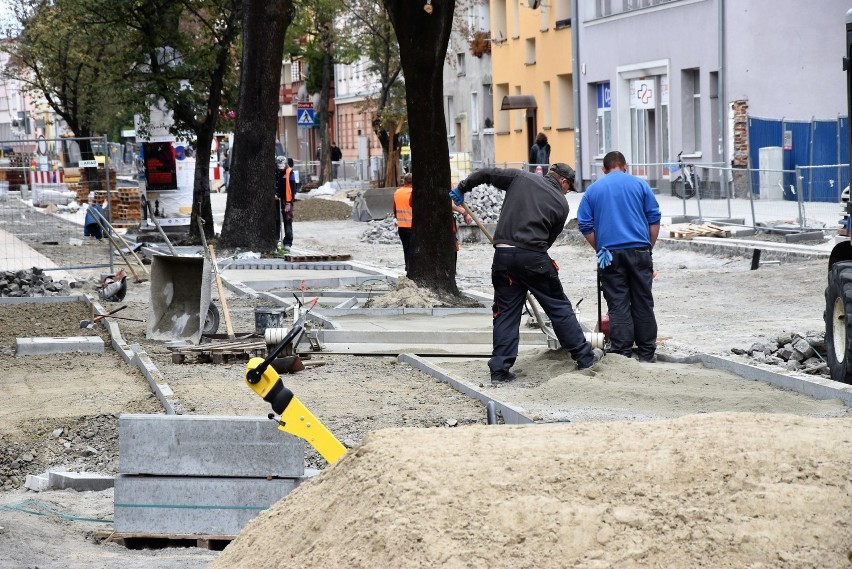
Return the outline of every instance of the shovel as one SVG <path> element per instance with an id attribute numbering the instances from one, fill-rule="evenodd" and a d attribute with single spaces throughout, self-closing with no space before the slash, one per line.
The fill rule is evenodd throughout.
<path id="1" fill-rule="evenodd" d="M 93 328 L 94 324 L 107 317 L 113 317 L 117 319 L 129 320 L 134 321 L 144 321 L 140 319 L 118 317 L 112 316 L 116 313 L 128 307 L 125 305 L 103 314 L 95 315 L 90 322 L 90 320 L 80 320 L 80 328 Z"/>

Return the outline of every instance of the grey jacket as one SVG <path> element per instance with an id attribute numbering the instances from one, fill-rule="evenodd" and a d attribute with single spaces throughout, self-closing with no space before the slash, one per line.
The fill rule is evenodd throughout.
<path id="1" fill-rule="evenodd" d="M 475 172 L 459 183 L 458 188 L 463 194 L 483 184 L 490 184 L 505 192 L 504 200 L 494 237 L 495 244 L 506 244 L 533 251 L 546 252 L 563 230 L 569 213 L 569 205 L 556 180 L 548 175 L 539 175 L 515 169 L 486 168 Z"/>

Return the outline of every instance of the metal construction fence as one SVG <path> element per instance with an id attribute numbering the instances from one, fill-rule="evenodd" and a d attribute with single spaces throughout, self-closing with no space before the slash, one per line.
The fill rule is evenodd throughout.
<path id="1" fill-rule="evenodd" d="M 717 164 L 703 163 L 692 164 L 697 180 L 695 195 L 675 191 L 675 182 L 683 175 L 674 163 L 629 164 L 629 172 L 648 181 L 655 193 L 665 215 L 679 215 L 693 217 L 700 221 L 728 220 L 732 223 L 758 228 L 770 226 L 785 230 L 802 232 L 814 229 L 833 229 L 838 227 L 842 209 L 840 205 L 841 192 L 849 181 L 849 164 L 798 167 L 792 170 L 764 168 L 734 168 Z M 600 162 L 590 164 L 594 180 L 603 175 Z"/>
<path id="2" fill-rule="evenodd" d="M 110 168 L 114 146 L 103 137 L 84 139 L 80 138 L 0 140 L 0 270 L 15 271 L 36 268 L 52 271 L 106 267 L 113 270 L 113 248 L 103 231 L 84 231 L 87 208 L 96 204 L 102 207 L 107 220 L 102 226 L 107 229 L 136 225 L 141 217 L 138 187 L 116 188 L 116 172 Z M 95 159 L 86 163 L 80 155 L 80 143 L 87 139 L 95 151 Z M 100 233 L 100 239 L 93 235 L 87 233 Z M 97 158 L 99 150 L 106 153 Z"/>

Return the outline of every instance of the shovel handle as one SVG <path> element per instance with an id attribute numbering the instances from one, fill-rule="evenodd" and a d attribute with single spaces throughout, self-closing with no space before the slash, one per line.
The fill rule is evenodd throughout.
<path id="1" fill-rule="evenodd" d="M 473 220 L 489 241 L 493 246 L 493 237 L 486 227 L 484 225 L 479 217 L 470 209 L 468 207 L 466 203 L 462 203 L 461 206 L 465 211 Z"/>
<path id="2" fill-rule="evenodd" d="M 127 308 L 127 304 L 106 313 L 95 315 L 92 320 L 94 322 L 98 321 L 103 318 L 110 316 L 122 310 Z"/>

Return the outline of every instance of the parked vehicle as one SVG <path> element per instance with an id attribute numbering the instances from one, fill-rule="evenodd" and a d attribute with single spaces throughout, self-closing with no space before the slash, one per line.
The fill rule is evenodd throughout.
<path id="1" fill-rule="evenodd" d="M 828 275 L 828 283 L 825 293 L 826 302 L 824 315 L 825 329 L 826 358 L 833 380 L 852 384 L 852 242 L 849 235 L 849 229 L 852 222 L 852 202 L 849 201 L 848 192 L 844 190 L 840 202 L 844 204 L 842 225 L 845 230 L 838 233 L 846 235 L 833 248 L 829 258 Z M 847 75 L 847 90 L 852 89 L 852 18 L 852 8 L 846 13 L 846 37 L 847 57 L 843 57 L 843 69 Z M 852 113 L 852 92 L 847 92 L 847 111 Z M 848 160 L 852 161 L 852 145 L 850 143 Z M 848 139 L 852 142 L 852 131 Z"/>

